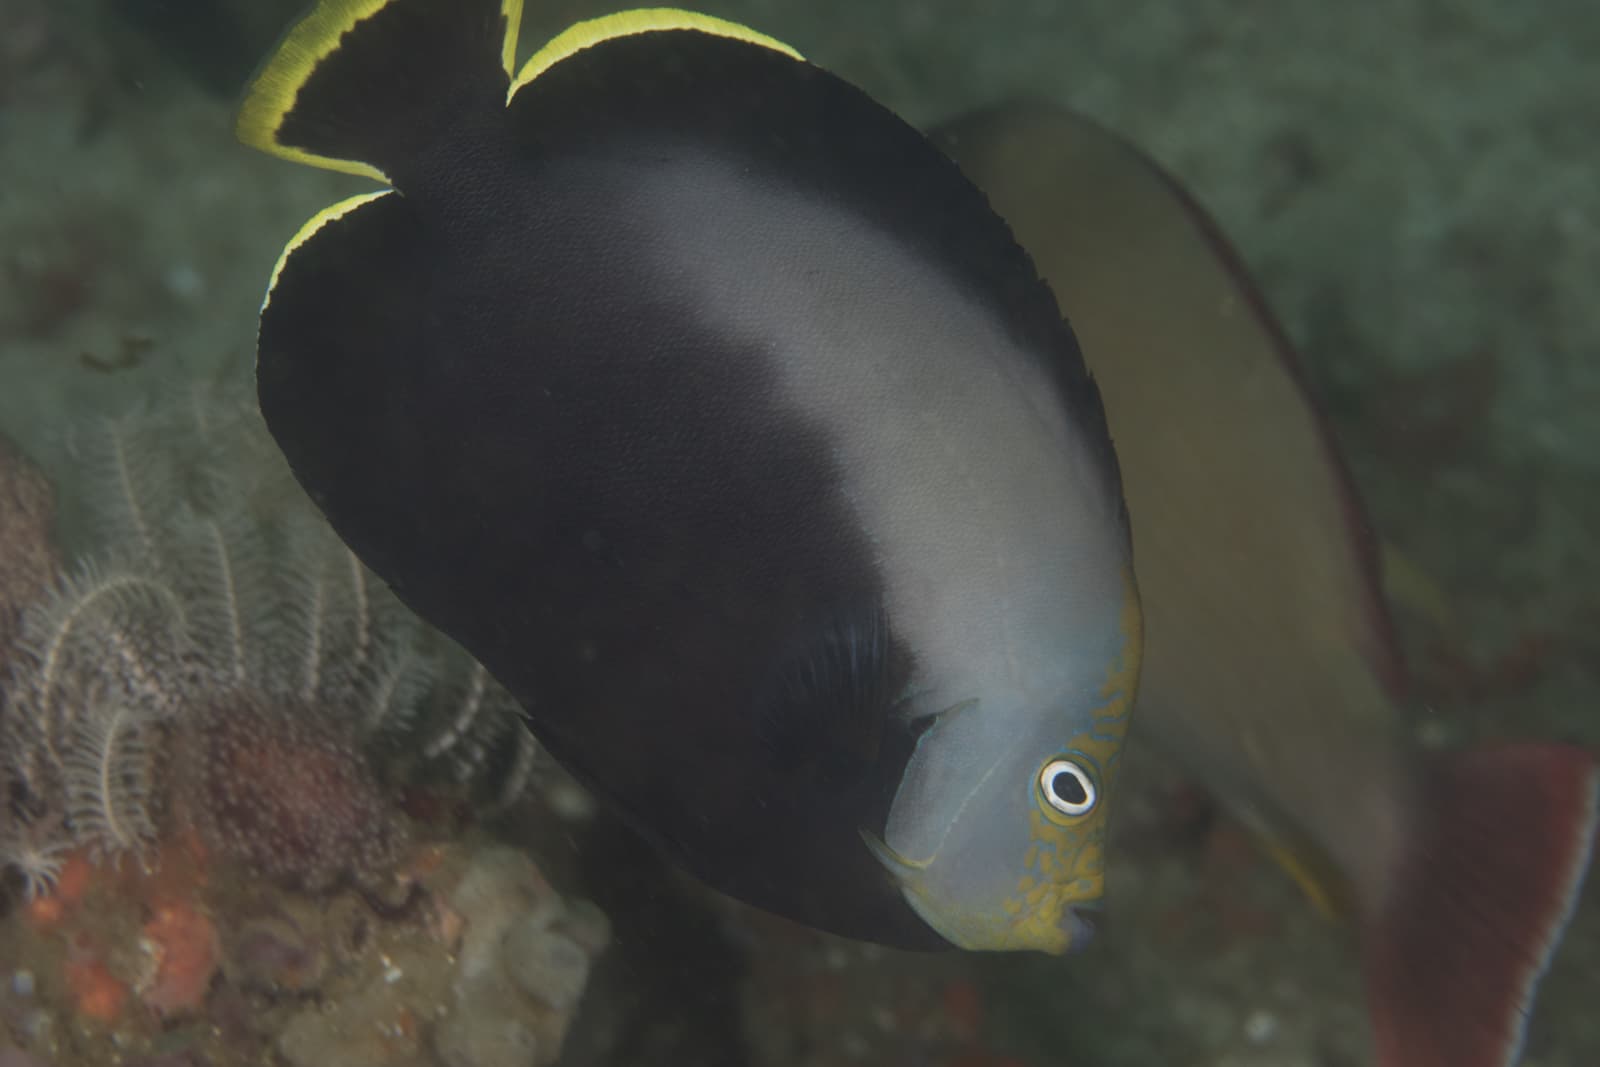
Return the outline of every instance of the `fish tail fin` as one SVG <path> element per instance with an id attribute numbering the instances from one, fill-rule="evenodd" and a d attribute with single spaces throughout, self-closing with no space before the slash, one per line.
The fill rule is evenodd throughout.
<path id="1" fill-rule="evenodd" d="M 235 128 L 242 142 L 290 160 L 397 184 L 396 177 L 443 133 L 494 101 L 496 111 L 503 109 L 510 80 L 523 0 L 321 0 L 288 32 L 248 86 Z"/>
<path id="2" fill-rule="evenodd" d="M 1363 931 L 1365 966 L 1379 1067 L 1506 1067 L 1517 1062 L 1535 992 L 1573 911 L 1594 845 L 1600 801 L 1600 772 L 1593 757 L 1580 749 L 1556 744 L 1493 745 L 1439 760 L 1429 771 L 1423 819 L 1414 835 L 1408 865 L 1384 904 L 1370 915 Z"/>

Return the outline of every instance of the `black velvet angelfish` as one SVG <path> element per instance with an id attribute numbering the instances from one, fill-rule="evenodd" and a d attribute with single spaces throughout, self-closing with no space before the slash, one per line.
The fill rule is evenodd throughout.
<path id="1" fill-rule="evenodd" d="M 1099 397 L 1051 293 L 983 197 L 927 139 L 864 94 L 775 41 L 729 22 L 669 9 L 625 12 L 569 28 L 512 75 L 519 0 L 336 0 L 319 5 L 293 29 L 250 88 L 238 125 L 245 142 L 293 160 L 372 176 L 389 187 L 322 211 L 287 246 L 261 312 L 257 374 L 260 408 L 296 475 L 353 550 L 418 613 L 466 646 L 519 698 L 539 739 L 603 801 L 692 873 L 738 898 L 827 930 L 896 945 L 1065 951 L 1084 942 L 1102 892 L 1106 816 L 1140 661 L 1140 623 L 1120 481 Z"/>

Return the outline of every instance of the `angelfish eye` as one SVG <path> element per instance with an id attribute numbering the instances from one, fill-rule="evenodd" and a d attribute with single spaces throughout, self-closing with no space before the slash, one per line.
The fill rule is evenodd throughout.
<path id="1" fill-rule="evenodd" d="M 1094 782 L 1088 772 L 1075 762 L 1067 759 L 1055 759 L 1046 764 L 1040 772 L 1039 780 L 1041 789 L 1046 800 L 1056 811 L 1069 816 L 1081 816 L 1092 810 L 1097 802 L 1097 790 Z"/>

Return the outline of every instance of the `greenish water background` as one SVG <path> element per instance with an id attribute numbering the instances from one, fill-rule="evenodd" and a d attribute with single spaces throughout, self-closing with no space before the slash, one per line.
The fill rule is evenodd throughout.
<path id="1" fill-rule="evenodd" d="M 1418 636 L 1427 730 L 1452 742 L 1504 735 L 1560 737 L 1600 745 L 1600 445 L 1600 111 L 1600 13 L 1572 0 L 1513 6 L 1488 0 L 1331 4 L 1310 0 L 884 2 L 754 0 L 704 6 L 787 40 L 921 124 L 1014 94 L 1050 98 L 1086 111 L 1136 139 L 1189 184 L 1231 236 L 1307 361 L 1380 529 L 1450 594 L 1461 627 L 1453 661 L 1436 664 Z M 71 497 L 75 475 L 61 443 L 70 423 L 170 390 L 175 377 L 237 378 L 248 371 L 259 295 L 282 243 L 308 214 L 360 184 L 269 159 L 233 143 L 230 91 L 296 4 L 161 4 L 116 0 L 5 0 L 0 9 L 0 427 L 44 460 Z M 1342 936 L 1312 919 L 1273 870 L 1204 846 L 1143 854 L 1123 865 L 1123 907 L 1104 951 L 1074 962 L 985 960 L 968 964 L 990 995 L 993 1043 L 1038 1063 L 1346 1064 L 1345 1028 L 1360 1025 L 1352 961 Z M 1530 1065 L 1572 1067 L 1600 1062 L 1600 1032 L 1589 1006 L 1600 983 L 1600 921 L 1592 888 L 1533 1028 Z M 528 6 L 522 52 L 576 18 L 614 8 L 566 1 Z M 1226 905 L 1243 900 L 1274 919 L 1267 931 L 1228 921 Z M 1277 1037 L 1262 1044 L 1245 1035 L 1259 1011 L 1281 1021 Z M 832 1063 L 770 1051 L 768 1061 Z M 769 1011 L 770 1027 L 799 1025 Z"/>

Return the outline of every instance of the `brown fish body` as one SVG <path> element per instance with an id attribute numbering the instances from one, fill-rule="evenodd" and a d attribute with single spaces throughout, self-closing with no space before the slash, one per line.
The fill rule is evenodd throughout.
<path id="1" fill-rule="evenodd" d="M 1342 464 L 1279 329 L 1213 224 L 1172 179 L 1127 143 L 1080 116 L 1040 107 L 1021 107 L 970 116 L 942 130 L 944 145 L 990 197 L 1057 294 L 1101 390 L 1123 474 L 1145 617 L 1146 642 L 1137 729 L 1172 755 L 1264 836 L 1323 900 L 1353 896 L 1362 926 L 1379 1067 L 1500 1067 L 1515 1061 L 1536 982 L 1558 941 L 1588 863 L 1596 819 L 1596 770 L 1588 753 L 1558 745 L 1513 745 L 1434 759 L 1414 749 L 1397 708 L 1404 684 L 1377 581 L 1373 540 Z"/>
<path id="2" fill-rule="evenodd" d="M 1375 595 L 1369 538 L 1346 476 L 1299 379 L 1286 371 L 1287 345 L 1235 276 L 1219 268 L 1216 240 L 1161 171 L 1131 162 L 1122 144 L 1084 124 L 1070 137 L 1048 135 L 1063 119 L 1043 112 L 1010 120 L 1010 136 L 962 132 L 955 153 L 979 152 L 982 183 L 1060 296 L 1100 385 L 1124 469 L 1140 582 L 1145 589 L 1147 651 L 1140 702 L 1144 734 L 1204 772 L 1205 781 L 1264 832 L 1310 834 L 1368 894 L 1379 893 L 1412 799 L 1412 759 L 1384 684 L 1399 685 L 1384 608 Z"/>

